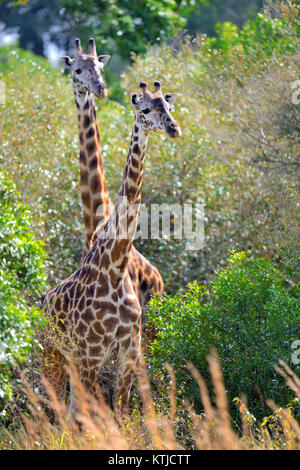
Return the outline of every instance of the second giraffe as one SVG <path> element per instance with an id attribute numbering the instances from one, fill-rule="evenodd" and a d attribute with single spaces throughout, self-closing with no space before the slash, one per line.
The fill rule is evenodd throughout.
<path id="1" fill-rule="evenodd" d="M 137 226 L 141 201 L 142 176 L 146 147 L 150 131 L 167 133 L 172 138 L 181 136 L 181 130 L 170 114 L 176 95 L 162 95 L 160 83 L 154 82 L 155 92 L 150 92 L 144 82 L 140 84 L 142 91 L 141 95 L 131 94 L 131 101 L 136 111 L 131 139 L 121 187 L 115 208 L 102 230 L 96 231 L 94 243 L 85 257 L 79 269 L 47 295 L 44 302 L 45 311 L 52 321 L 63 334 L 59 343 L 50 334 L 44 337 L 45 368 L 44 373 L 54 388 L 59 398 L 63 399 L 66 389 L 67 373 L 63 365 L 69 357 L 78 364 L 81 381 L 89 393 L 95 395 L 99 370 L 106 362 L 115 356 L 118 372 L 116 402 L 120 402 L 125 409 L 128 404 L 134 369 L 137 365 L 141 352 L 141 322 L 142 310 L 128 271 L 128 263 Z M 120 236 L 124 224 L 128 229 L 128 237 Z M 127 203 L 125 213 L 123 203 L 125 198 Z M 72 406 L 75 401 L 71 399 Z"/>

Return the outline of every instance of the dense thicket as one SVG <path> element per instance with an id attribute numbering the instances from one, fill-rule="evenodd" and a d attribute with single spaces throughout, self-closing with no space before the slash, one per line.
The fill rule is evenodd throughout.
<path id="1" fill-rule="evenodd" d="M 29 207 L 20 202 L 20 196 L 17 192 L 14 184 L 5 177 L 2 171 L 0 171 L 0 304 L 0 401 L 1 405 L 0 420 L 7 414 L 5 402 L 17 390 L 12 390 L 12 373 L 15 368 L 24 362 L 29 356 L 34 344 L 39 344 L 35 335 L 35 328 L 40 322 L 41 314 L 33 304 L 46 286 L 43 265 L 45 254 L 42 243 L 35 240 L 32 231 L 32 220 Z"/>
<path id="2" fill-rule="evenodd" d="M 97 102 L 105 172 L 111 197 L 114 201 L 119 188 L 128 148 L 134 112 L 129 101 L 129 92 L 137 90 L 140 80 L 151 82 L 159 78 L 165 92 L 179 94 L 174 115 L 182 126 L 183 136 L 173 141 L 164 135 L 151 135 L 145 165 L 143 189 L 143 201 L 149 209 L 151 204 L 204 204 L 205 244 L 203 249 L 195 251 L 186 250 L 186 240 L 168 239 L 137 240 L 136 245 L 160 270 L 165 281 L 167 293 L 181 295 L 192 280 L 209 286 L 216 273 L 226 266 L 229 250 L 246 251 L 251 262 L 258 257 L 268 259 L 283 273 L 285 284 L 296 299 L 299 277 L 299 235 L 297 231 L 299 216 L 299 135 L 300 109 L 293 97 L 297 96 L 297 80 L 299 76 L 299 11 L 295 2 L 273 9 L 273 13 L 260 14 L 240 29 L 230 23 L 218 27 L 217 37 L 209 39 L 200 37 L 196 40 L 176 40 L 173 45 L 150 48 L 145 57 L 135 56 L 133 65 L 122 78 L 122 104 L 109 100 Z M 48 257 L 44 264 L 50 285 L 54 286 L 77 268 L 81 253 L 84 232 L 79 187 L 78 136 L 76 111 L 70 77 L 57 70 L 53 70 L 46 61 L 16 47 L 0 48 L 0 79 L 6 84 L 6 104 L 1 106 L 0 137 L 0 166 L 3 173 L 15 182 L 21 203 L 30 206 L 31 228 L 36 240 L 44 241 Z"/>
<path id="3" fill-rule="evenodd" d="M 113 54 L 113 68 L 122 68 L 130 59 L 130 52 L 145 53 L 149 44 L 161 44 L 171 39 L 179 30 L 183 30 L 194 35 L 198 33 L 214 34 L 216 23 L 228 21 L 232 21 L 240 27 L 248 18 L 252 18 L 262 5 L 262 0 L 249 0 L 245 3 L 235 0 L 147 0 L 142 3 L 138 1 L 116 0 L 106 1 L 96 0 L 53 0 L 49 2 L 45 0 L 17 0 L 13 2 L 6 0 L 0 0 L 0 16 L 3 23 L 2 29 L 9 33 L 17 33 L 21 47 L 32 51 L 40 55 L 47 55 L 49 43 L 66 50 L 73 46 L 71 37 L 80 36 L 82 40 L 87 40 L 91 35 L 96 36 L 98 47 L 104 53 Z"/>
<path id="4" fill-rule="evenodd" d="M 296 363 L 292 363 L 292 344 L 299 337 L 300 331 L 299 317 L 300 305 L 300 292 L 292 291 L 284 284 L 284 276 L 265 258 L 249 259 L 245 252 L 231 254 L 227 266 L 220 271 L 213 281 L 210 289 L 202 287 L 196 282 L 190 284 L 186 292 L 181 296 L 166 296 L 161 300 L 155 299 L 151 301 L 149 317 L 157 332 L 157 336 L 151 348 L 150 362 L 153 379 L 157 384 L 164 383 L 167 372 L 164 367 L 167 362 L 176 370 L 177 385 L 183 396 L 194 403 L 198 412 L 203 409 L 197 385 L 186 366 L 188 361 L 196 366 L 208 384 L 210 380 L 207 358 L 212 348 L 218 351 L 225 382 L 227 395 L 231 410 L 238 420 L 239 413 L 234 404 L 234 399 L 246 395 L 249 409 L 258 419 L 268 414 L 267 402 L 270 398 L 278 405 L 284 406 L 293 399 L 293 392 L 287 388 L 283 379 L 273 368 L 281 359 L 290 365 L 299 376 L 300 370 Z"/>
<path id="5" fill-rule="evenodd" d="M 185 250 L 185 240 L 137 240 L 141 249 L 161 269 L 169 292 L 175 292 L 194 279 L 205 282 L 209 281 L 218 267 L 223 266 L 230 250 L 249 250 L 252 255 L 262 255 L 277 259 L 287 268 L 292 279 L 297 273 L 296 217 L 299 195 L 297 184 L 299 165 L 298 138 L 299 106 L 292 103 L 293 85 L 299 73 L 297 56 L 298 38 L 298 22 L 297 9 L 278 18 L 260 15 L 240 31 L 233 25 L 224 25 L 215 39 L 180 43 L 176 49 L 165 47 L 152 49 L 145 58 L 136 57 L 134 65 L 123 78 L 124 106 L 108 100 L 99 102 L 98 116 L 102 138 L 103 157 L 108 186 L 113 200 L 118 191 L 128 146 L 133 114 L 128 94 L 135 89 L 142 78 L 150 82 L 159 78 L 165 91 L 179 93 L 174 116 L 182 124 L 183 136 L 175 141 L 163 136 L 151 135 L 144 176 L 143 201 L 150 207 L 150 203 L 205 203 L 205 248 L 197 252 Z M 6 103 L 1 116 L 1 165 L 14 179 L 25 201 L 31 205 L 37 236 L 44 240 L 49 256 L 48 271 L 49 279 L 62 279 L 75 268 L 79 259 L 83 234 L 79 188 L 78 142 L 75 106 L 70 79 L 53 70 L 42 60 L 14 48 L 2 49 L 1 56 L 6 86 Z"/>

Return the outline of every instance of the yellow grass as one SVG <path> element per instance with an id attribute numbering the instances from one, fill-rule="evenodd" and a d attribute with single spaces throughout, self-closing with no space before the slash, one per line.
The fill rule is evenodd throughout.
<path id="1" fill-rule="evenodd" d="M 111 411 L 105 404 L 100 392 L 98 400 L 88 395 L 81 384 L 75 367 L 70 364 L 69 371 L 79 406 L 75 420 L 68 415 L 66 404 L 59 402 L 49 384 L 43 380 L 49 398 L 36 394 L 24 380 L 26 393 L 29 401 L 30 414 L 22 416 L 22 422 L 15 431 L 6 431 L 5 444 L 3 448 L 9 449 L 86 450 L 142 450 L 222 449 L 226 450 L 269 449 L 300 449 L 300 427 L 288 408 L 284 409 L 279 408 L 270 400 L 268 404 L 273 412 L 271 427 L 254 425 L 255 419 L 248 411 L 245 397 L 237 400 L 241 416 L 242 428 L 239 434 L 233 426 L 229 415 L 229 411 L 221 369 L 216 352 L 213 351 L 209 357 L 209 365 L 214 387 L 214 400 L 210 397 L 204 380 L 192 364 L 188 364 L 189 370 L 198 384 L 203 406 L 203 414 L 196 414 L 191 404 L 183 401 L 180 412 L 177 405 L 175 375 L 171 367 L 167 365 L 170 378 L 168 397 L 168 406 L 162 411 L 155 405 L 148 377 L 144 366 L 138 380 L 139 402 L 127 416 L 121 416 Z M 294 391 L 296 398 L 300 399 L 300 381 L 283 361 L 277 371 L 286 378 L 287 385 Z M 49 417 L 49 406 L 54 411 L 56 424 L 51 424 Z M 181 426 L 184 416 L 185 432 L 179 432 L 178 414 L 180 414 Z"/>

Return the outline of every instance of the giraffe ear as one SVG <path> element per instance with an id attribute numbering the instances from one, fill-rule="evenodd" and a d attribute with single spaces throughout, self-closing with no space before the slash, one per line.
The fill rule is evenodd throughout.
<path id="1" fill-rule="evenodd" d="M 172 111 L 173 107 L 174 103 L 178 96 L 177 94 L 165 94 L 164 98 L 169 104 L 171 108 Z"/>
<path id="2" fill-rule="evenodd" d="M 75 60 L 76 59 L 72 59 L 68 56 L 64 56 L 60 58 L 60 61 L 63 66 L 67 68 L 72 68 L 74 64 Z"/>
<path id="3" fill-rule="evenodd" d="M 135 93 L 131 93 L 131 102 L 133 106 L 134 106 L 137 110 L 139 106 L 138 99 L 138 95 Z"/>
<path id="4" fill-rule="evenodd" d="M 111 56 L 109 55 L 99 55 L 98 57 L 98 61 L 104 65 L 108 62 Z"/>

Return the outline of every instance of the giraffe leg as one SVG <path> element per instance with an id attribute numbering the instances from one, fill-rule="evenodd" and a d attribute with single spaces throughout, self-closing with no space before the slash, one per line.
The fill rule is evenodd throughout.
<path id="1" fill-rule="evenodd" d="M 116 401 L 115 406 L 120 410 L 122 414 L 126 413 L 128 410 L 130 397 L 130 393 L 134 376 L 137 370 L 139 361 L 139 349 L 135 347 L 131 349 L 126 351 L 121 351 L 121 354 L 119 355 L 118 368 L 117 386 L 116 395 Z"/>
<path id="2" fill-rule="evenodd" d="M 80 361 L 80 365 L 79 369 L 80 379 L 86 391 L 92 396 L 96 398 L 98 397 L 99 383 L 99 372 L 103 362 L 101 358 L 93 359 L 87 358 L 83 356 Z"/>
<path id="3" fill-rule="evenodd" d="M 44 345 L 43 359 L 43 363 L 42 372 L 47 381 L 48 381 L 54 390 L 59 401 L 63 401 L 65 399 L 67 383 L 68 375 L 65 367 L 66 363 L 65 358 L 59 351 L 52 346 Z"/>
<path id="4" fill-rule="evenodd" d="M 101 361 L 95 360 L 96 359 L 91 360 L 83 356 L 80 358 L 79 367 L 79 376 L 75 375 L 71 375 L 70 386 L 70 399 L 68 409 L 68 414 L 78 425 L 80 428 L 80 420 L 78 423 L 78 414 L 80 414 L 91 411 L 87 408 L 88 396 L 82 394 L 82 390 L 76 379 L 80 379 L 81 384 L 84 388 L 84 392 L 87 392 L 89 396 L 97 398 L 98 383 L 99 379 L 98 377 Z"/>
<path id="5" fill-rule="evenodd" d="M 101 389 L 103 397 L 107 405 L 112 409 L 113 409 L 114 400 L 115 394 L 115 386 L 116 372 L 115 368 L 112 363 L 112 365 L 106 366 L 101 367 L 99 373 L 99 378 L 98 383 Z"/>
<path id="6" fill-rule="evenodd" d="M 72 380 L 70 382 L 70 399 L 68 409 L 68 415 L 73 416 L 75 416 L 76 410 L 76 399 L 74 387 Z"/>

